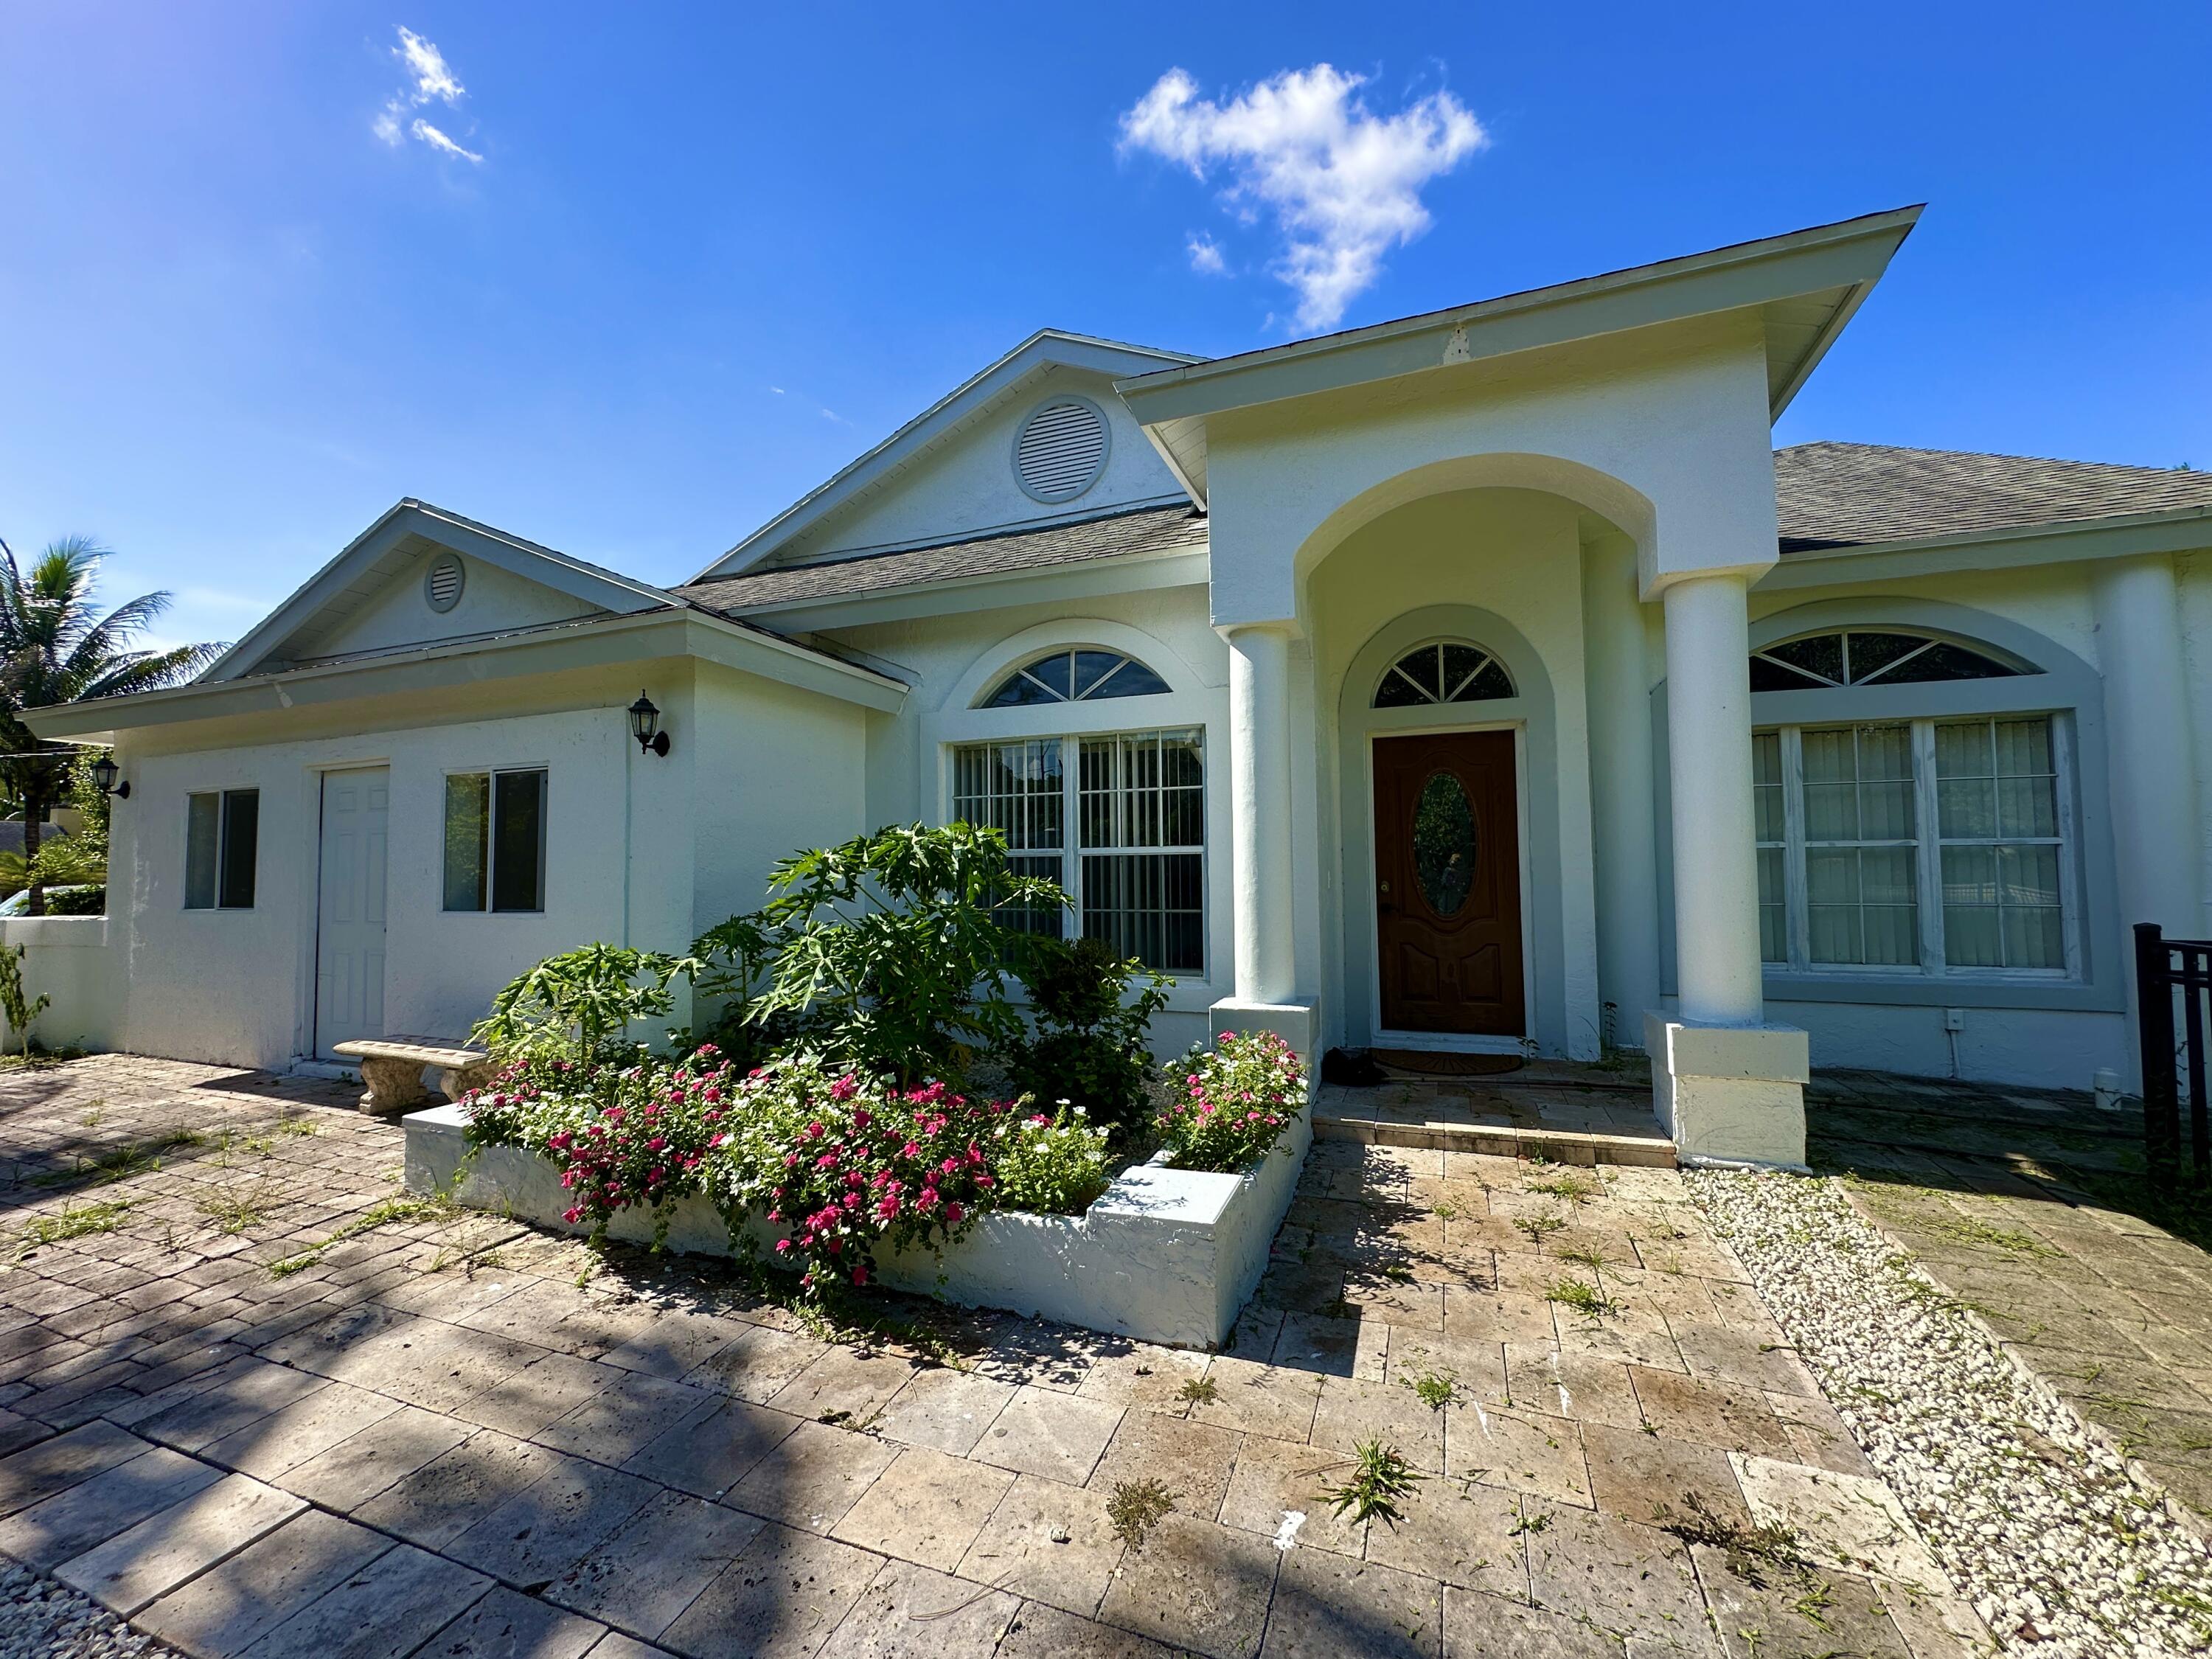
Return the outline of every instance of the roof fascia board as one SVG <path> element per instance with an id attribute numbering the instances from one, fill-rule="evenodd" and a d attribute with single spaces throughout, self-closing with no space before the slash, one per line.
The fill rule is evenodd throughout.
<path id="1" fill-rule="evenodd" d="M 1172 552 L 1131 554 L 1019 571 L 969 576 L 830 598 L 806 599 L 743 608 L 738 613 L 798 633 L 812 633 L 994 609 L 1206 584 L 1210 578 L 1210 555 L 1204 548 Z"/>
<path id="2" fill-rule="evenodd" d="M 213 682 L 26 711 L 23 720 L 41 738 L 111 743 L 116 732 L 411 691 L 459 688 L 482 682 L 672 656 L 694 656 L 888 713 L 902 705 L 908 688 L 871 669 L 843 663 L 788 640 L 696 611 L 663 611 L 601 623 L 566 623 L 489 643 L 433 647 L 373 659 L 313 666 L 271 676 Z"/>
<path id="3" fill-rule="evenodd" d="M 2014 568 L 2212 549 L 2212 507 L 2191 507 L 2160 513 L 1997 529 L 1968 536 L 1905 539 L 1789 554 L 1753 584 L 1759 592 L 1854 585 L 1929 574 Z"/>
<path id="4" fill-rule="evenodd" d="M 1185 355 L 1043 329 L 952 390 L 741 541 L 690 580 L 695 582 L 745 571 L 784 543 L 819 522 L 889 471 L 939 440 L 971 412 L 1045 366 L 1063 366 L 1109 375 L 1125 374 L 1143 362 L 1184 366 L 1197 360 Z"/>
<path id="5" fill-rule="evenodd" d="M 210 666 L 200 678 L 207 681 L 229 680 L 245 675 L 264 654 L 294 634 L 347 587 L 362 569 L 373 564 L 409 535 L 418 535 L 520 576 L 544 583 L 617 614 L 626 615 L 679 603 L 664 591 L 586 566 L 548 550 L 520 542 L 410 499 L 389 509 Z"/>
<path id="6" fill-rule="evenodd" d="M 1869 279 L 1852 286 L 1832 312 L 1812 343 L 1770 396 L 1770 421 L 1780 418 L 1874 289 L 1875 281 Z"/>
<path id="7" fill-rule="evenodd" d="M 1141 422 L 1201 416 L 1250 404 L 1350 387 L 1443 366 L 1447 343 L 1455 362 L 1492 357 L 1730 310 L 1749 308 L 1796 295 L 1872 284 L 1919 216 L 1918 208 L 1909 208 L 1443 311 L 1250 354 L 1165 370 L 1117 383 L 1117 389 Z"/>

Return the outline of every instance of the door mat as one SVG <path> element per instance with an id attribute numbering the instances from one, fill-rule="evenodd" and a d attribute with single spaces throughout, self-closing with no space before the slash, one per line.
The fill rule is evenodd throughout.
<path id="1" fill-rule="evenodd" d="M 1464 1077 L 1503 1074 L 1521 1069 L 1525 1062 L 1522 1055 L 1416 1051 L 1405 1049 L 1377 1048 L 1370 1051 L 1372 1060 L 1395 1070 L 1432 1077 Z"/>

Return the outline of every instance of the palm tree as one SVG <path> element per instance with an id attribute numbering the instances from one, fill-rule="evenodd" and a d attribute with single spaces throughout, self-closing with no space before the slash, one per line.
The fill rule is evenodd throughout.
<path id="1" fill-rule="evenodd" d="M 158 651 L 133 648 L 133 641 L 169 607 L 173 596 L 166 591 L 141 595 L 100 617 L 91 604 L 98 569 L 109 551 L 87 537 L 72 536 L 52 544 L 24 571 L 3 541 L 0 541 L 0 783 L 21 801 L 25 815 L 24 860 L 35 870 L 43 813 L 64 793 L 71 746 L 40 739 L 21 721 L 22 710 L 155 689 L 178 684 L 198 672 L 225 647 L 216 644 L 186 645 Z M 28 887 L 27 911 L 44 914 L 44 885 L 34 878 Z"/>

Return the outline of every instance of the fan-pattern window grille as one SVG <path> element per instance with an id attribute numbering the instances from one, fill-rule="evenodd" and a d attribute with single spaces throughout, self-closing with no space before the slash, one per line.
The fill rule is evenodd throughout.
<path id="1" fill-rule="evenodd" d="M 1516 694 L 1507 672 L 1491 654 L 1474 645 L 1460 642 L 1426 644 L 1401 658 L 1384 676 L 1372 699 L 1372 706 L 1380 708 L 1478 702 L 1515 697 Z"/>
<path id="2" fill-rule="evenodd" d="M 1002 708 L 1164 694 L 1170 689 L 1155 672 L 1127 654 L 1104 650 L 1077 647 L 1058 650 L 1028 663 L 1003 679 L 983 701 L 982 708 Z"/>
<path id="3" fill-rule="evenodd" d="M 1871 684 L 1917 684 L 2013 677 L 2024 672 L 1971 647 L 1924 635 L 1886 631 L 1849 629 L 1814 635 L 1764 648 L 1753 653 L 1750 663 L 1750 689 L 1755 692 L 1808 690 Z"/>
<path id="4" fill-rule="evenodd" d="M 1086 399 L 1066 398 L 1047 402 L 1030 413 L 1019 429 L 1015 444 L 1014 467 L 1022 489 L 1034 499 L 1049 504 L 1068 501 L 1087 492 L 1103 471 L 1109 448 L 1109 428 L 1099 409 Z"/>

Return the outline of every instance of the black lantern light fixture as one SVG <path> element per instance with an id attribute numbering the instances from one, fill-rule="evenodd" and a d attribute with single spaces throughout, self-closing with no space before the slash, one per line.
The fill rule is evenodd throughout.
<path id="1" fill-rule="evenodd" d="M 632 732 L 643 750 L 665 757 L 670 751 L 671 744 L 668 734 L 659 730 L 659 710 L 642 690 L 640 696 L 628 709 Z"/>
<path id="2" fill-rule="evenodd" d="M 103 754 L 90 768 L 94 783 L 103 794 L 116 799 L 127 799 L 131 792 L 128 781 L 118 782 L 118 767 L 111 754 Z"/>

